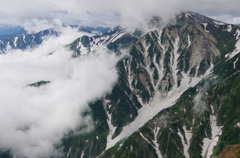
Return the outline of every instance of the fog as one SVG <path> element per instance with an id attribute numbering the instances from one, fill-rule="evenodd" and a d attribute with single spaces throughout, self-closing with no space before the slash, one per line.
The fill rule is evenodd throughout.
<path id="1" fill-rule="evenodd" d="M 113 54 L 108 54 L 103 50 L 99 50 L 98 54 L 86 57 L 72 58 L 72 52 L 65 45 L 70 43 L 82 34 L 71 28 L 59 28 L 62 34 L 58 37 L 48 37 L 37 49 L 28 49 L 24 51 L 18 50 L 10 50 L 5 54 L 0 54 L 0 98 L 1 102 L 0 107 L 0 148 L 5 150 L 10 149 L 14 156 L 25 156 L 31 158 L 55 156 L 61 154 L 61 149 L 56 150 L 55 145 L 59 144 L 63 136 L 71 130 L 74 130 L 82 124 L 88 125 L 85 130 L 92 130 L 91 117 L 82 117 L 81 114 L 83 111 L 88 110 L 88 103 L 103 96 L 107 93 L 111 92 L 112 88 L 117 81 L 118 76 L 115 68 L 118 58 Z M 42 80 L 51 81 L 51 83 L 37 87 L 31 87 L 27 85 Z"/>

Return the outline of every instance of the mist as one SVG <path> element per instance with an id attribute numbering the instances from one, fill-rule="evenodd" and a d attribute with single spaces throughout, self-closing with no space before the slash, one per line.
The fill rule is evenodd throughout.
<path id="1" fill-rule="evenodd" d="M 34 0 L 36 1 L 28 0 L 12 0 L 4 1 L 2 0 L 0 8 L 0 23 L 5 24 L 20 25 L 27 29 L 31 26 L 35 26 L 35 23 L 42 22 L 38 24 L 43 28 L 48 28 L 55 24 L 54 19 L 58 19 L 64 23 L 91 26 L 100 26 L 113 27 L 117 25 L 133 29 L 137 27 L 146 28 L 146 20 L 154 16 L 160 16 L 162 20 L 163 25 L 168 23 L 170 19 L 180 12 L 183 11 L 192 11 L 229 23 L 240 24 L 240 12 L 239 8 L 240 2 L 239 0 L 229 0 L 226 4 L 226 0 L 197 0 L 193 1 L 187 0 L 167 0 L 169 1 L 157 0 L 140 1 L 136 0 L 113 0 L 70 0 L 66 1 L 62 0 Z"/>
<path id="2" fill-rule="evenodd" d="M 198 113 L 202 114 L 203 113 L 207 110 L 208 110 L 209 106 L 208 99 L 207 100 L 208 96 L 208 92 L 210 89 L 212 87 L 220 82 L 220 80 L 219 76 L 215 75 L 209 75 L 211 76 L 207 76 L 209 77 L 203 81 L 203 85 L 197 89 L 197 94 L 194 96 L 193 101 L 194 106 L 193 107 L 193 111 L 194 113 Z"/>
<path id="3" fill-rule="evenodd" d="M 113 54 L 107 53 L 103 50 L 99 50 L 95 55 L 84 57 L 72 58 L 73 52 L 69 50 L 66 46 L 77 38 L 84 35 L 71 28 L 58 28 L 61 33 L 59 37 L 52 36 L 45 39 L 39 47 L 34 49 L 18 50 L 10 50 L 5 54 L 0 54 L 0 98 L 1 102 L 0 107 L 0 124 L 1 128 L 0 133 L 0 150 L 10 150 L 13 156 L 34 158 L 43 157 L 58 156 L 62 154 L 61 148 L 56 150 L 55 146 L 61 143 L 62 137 L 71 130 L 75 130 L 81 125 L 88 125 L 84 132 L 89 131 L 93 129 L 90 117 L 82 117 L 81 113 L 89 109 L 88 103 L 99 98 L 103 97 L 106 93 L 110 93 L 118 78 L 117 71 L 114 67 L 119 59 Z M 52 82 L 38 87 L 31 87 L 27 85 L 33 83 L 44 80 Z"/>

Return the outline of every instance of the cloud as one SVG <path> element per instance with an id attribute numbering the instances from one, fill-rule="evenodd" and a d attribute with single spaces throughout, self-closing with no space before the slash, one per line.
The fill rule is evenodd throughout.
<path id="1" fill-rule="evenodd" d="M 62 25 L 62 23 L 60 19 L 54 19 L 50 21 L 51 20 L 44 19 L 40 19 L 32 18 L 34 19 L 29 20 L 22 24 L 22 25 L 26 31 L 31 34 L 31 33 L 35 33 L 40 31 L 43 30 L 53 28 L 61 27 Z"/>
<path id="2" fill-rule="evenodd" d="M 194 96 L 193 102 L 194 104 L 193 109 L 195 113 L 199 113 L 202 114 L 206 109 L 207 111 L 206 97 L 204 96 L 205 94 L 204 90 L 202 89 L 204 88 L 200 88 L 200 89 L 195 97 Z"/>
<path id="3" fill-rule="evenodd" d="M 62 32 L 59 37 L 50 37 L 44 41 L 42 45 L 35 49 L 28 49 L 24 51 L 18 50 L 11 51 L 6 54 L 0 54 L 0 70 L 1 74 L 0 79 L 0 98 L 1 102 L 0 107 L 0 149 L 10 149 L 14 156 L 27 157 L 44 157 L 55 156 L 61 154 L 61 150 L 56 150 L 55 145 L 60 143 L 62 137 L 70 131 L 77 129 L 80 125 L 89 124 L 90 117 L 82 117 L 80 113 L 88 109 L 88 103 L 93 100 L 100 98 L 105 94 L 111 92 L 112 88 L 117 81 L 118 76 L 115 68 L 118 58 L 113 54 L 108 54 L 98 49 L 99 54 L 87 57 L 72 58 L 72 52 L 63 46 L 71 42 L 78 37 L 82 35 L 76 31 L 70 28 L 59 28 Z M 30 87 L 26 85 L 42 80 L 51 81 L 51 83 L 40 87 Z M 90 124 L 86 130 L 90 130 L 92 128 Z"/>
<path id="4" fill-rule="evenodd" d="M 211 87 L 212 87 L 220 82 L 220 80 L 219 76 L 215 75 L 212 75 L 210 76 L 203 81 L 203 85 L 197 90 L 197 93 L 193 99 L 193 104 L 194 104 L 193 108 L 193 112 L 202 114 L 204 112 L 208 109 L 208 97 L 209 97 L 207 92 L 209 91 Z"/>
<path id="5" fill-rule="evenodd" d="M 174 0 L 165 1 L 161 0 L 150 0 L 146 1 L 132 0 L 86 0 L 34 0 L 36 1 L 28 0 L 9 0 L 7 1 L 2 1 L 0 8 L 0 19 L 1 23 L 9 23 L 17 25 L 21 25 L 32 19 L 46 20 L 51 21 L 56 18 L 61 20 L 64 23 L 97 26 L 114 26 L 118 25 L 129 26 L 140 26 L 145 24 L 145 20 L 150 18 L 152 16 L 161 16 L 164 22 L 166 22 L 177 13 L 180 11 L 189 11 L 187 10 L 198 12 L 207 16 L 213 17 L 219 20 L 225 21 L 239 22 L 233 19 L 239 18 L 240 12 L 239 8 L 240 2 L 239 0 L 230 0 L 227 2 L 224 0 L 180 0 L 182 1 Z M 225 20 L 224 15 L 229 18 Z"/>

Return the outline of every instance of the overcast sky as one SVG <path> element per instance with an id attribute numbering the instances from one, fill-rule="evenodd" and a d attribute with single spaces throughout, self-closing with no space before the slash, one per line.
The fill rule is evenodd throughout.
<path id="1" fill-rule="evenodd" d="M 144 19 L 154 15 L 162 16 L 165 21 L 167 19 L 180 11 L 194 11 L 219 20 L 230 23 L 239 24 L 240 22 L 240 0 L 169 0 L 165 1 L 161 0 L 89 0 L 33 0 L 0 0 L 0 24 L 6 23 L 4 24 L 20 25 L 26 27 L 40 25 L 42 28 L 52 26 L 53 21 L 57 20 L 65 23 L 82 25 L 101 26 L 130 25 L 140 25 Z"/>

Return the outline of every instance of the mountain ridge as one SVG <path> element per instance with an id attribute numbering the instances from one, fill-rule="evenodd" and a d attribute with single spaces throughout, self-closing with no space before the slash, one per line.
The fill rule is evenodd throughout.
<path id="1" fill-rule="evenodd" d="M 84 115 L 92 115 L 94 130 L 77 136 L 71 131 L 62 141 L 64 157 L 194 157 L 208 157 L 217 155 L 222 151 L 225 145 L 232 144 L 240 144 L 239 127 L 240 117 L 239 99 L 240 81 L 239 42 L 240 28 L 234 25 L 221 22 L 193 12 L 183 12 L 176 16 L 175 22 L 161 29 L 150 31 L 140 37 L 130 33 L 121 27 L 117 27 L 101 35 L 91 37 L 87 36 L 80 37 L 70 44 L 69 48 L 75 51 L 73 57 L 94 55 L 101 52 L 101 50 L 119 54 L 127 54 L 115 65 L 119 75 L 118 83 L 113 88 L 112 92 L 99 100 L 89 103 L 91 111 L 85 112 Z"/>
<path id="2" fill-rule="evenodd" d="M 225 59 L 225 55 L 235 49 L 234 47 L 238 40 L 236 36 L 237 29 L 240 29 L 235 26 L 231 25 L 232 29 L 229 29 L 230 24 L 222 23 L 218 21 L 214 20 L 209 24 L 204 24 L 197 19 L 196 18 L 200 16 L 201 20 L 205 18 L 203 15 L 202 18 L 199 14 L 195 14 L 190 17 L 184 13 L 183 12 L 180 16 L 182 15 L 183 19 L 182 19 L 178 17 L 177 22 L 178 20 L 181 25 L 181 20 L 187 20 L 188 24 L 186 24 L 186 30 L 190 29 L 191 30 L 193 31 L 193 35 L 201 33 L 203 37 L 203 39 L 200 38 L 200 42 L 204 41 L 205 39 L 205 43 L 201 44 L 197 39 L 199 39 L 199 37 L 194 41 L 189 40 L 189 36 L 185 36 L 185 38 L 181 38 L 183 43 L 185 43 L 185 47 L 183 44 L 182 49 L 191 47 L 192 42 L 193 43 L 197 44 L 191 49 L 194 49 L 196 54 L 196 52 L 197 48 L 202 45 L 204 49 L 199 52 L 203 52 L 204 53 L 199 56 L 204 60 L 200 61 L 192 60 L 192 64 L 188 64 L 189 58 L 190 57 L 182 57 L 181 62 L 182 60 L 182 64 L 178 65 L 181 70 L 189 73 L 188 74 L 188 75 L 195 76 L 197 76 L 205 73 L 207 69 L 211 67 L 211 62 L 215 64 L 216 63 L 222 61 L 231 60 L 226 58 Z M 222 46 L 218 44 L 219 39 L 220 39 L 224 42 L 229 42 L 227 40 L 220 36 L 221 37 L 215 37 L 217 35 L 222 33 L 220 32 L 224 32 L 228 37 L 231 33 L 231 39 L 235 40 L 234 44 L 228 48 L 220 47 Z M 140 41 L 143 40 L 141 39 L 148 41 L 155 38 L 154 33 L 155 35 L 154 31 L 151 31 L 145 38 L 141 36 Z M 135 55 L 136 60 L 138 57 L 138 62 L 135 63 L 141 63 L 141 66 L 145 64 L 143 60 L 140 59 L 142 58 L 140 53 L 140 57 L 139 59 L 139 55 Z M 122 64 L 119 63 L 121 72 L 122 71 L 127 71 L 128 74 L 128 72 L 124 65 L 124 61 Z M 171 26 L 166 26 L 171 29 L 167 29 L 164 31 L 169 32 L 175 29 L 176 31 L 176 28 L 171 28 L 173 26 L 169 25 Z M 196 63 L 196 61 L 199 66 L 198 71 L 194 70 L 194 63 Z M 164 44 L 166 44 L 172 48 L 174 47 L 174 42 L 170 42 L 169 44 L 168 42 Z M 213 56 L 209 55 L 210 54 L 205 51 L 210 47 L 211 52 L 209 53 L 213 53 Z M 140 52 L 142 48 L 146 48 L 139 44 L 138 49 Z M 131 51 L 132 47 L 130 50 L 130 55 L 134 57 L 134 52 L 137 52 L 133 50 L 131 55 Z M 125 77 L 125 79 L 123 78 L 119 80 L 125 81 L 123 80 L 130 80 Z M 170 37 L 170 39 L 165 37 L 165 41 L 168 40 L 172 41 Z M 113 133 L 110 137 L 115 138 L 114 134 Z M 120 148 L 120 146 L 116 147 L 112 147 L 115 149 Z M 192 155 L 194 158 L 194 153 L 190 153 L 192 158 Z M 125 83 L 129 85 L 135 86 L 130 83 Z M 214 37 L 211 35 L 209 35 L 209 33 L 214 34 Z M 190 70 L 189 65 L 193 66 Z M 204 55 L 205 53 L 205 57 L 201 57 L 201 55 Z M 145 102 L 148 100 L 145 96 Z M 132 114 L 129 115 L 131 116 L 137 116 Z M 158 154 L 162 152 L 161 149 L 158 153 Z M 107 116 L 109 117 L 112 115 L 108 114 Z M 215 124 L 214 128 L 218 128 Z M 171 82 L 168 82 L 168 85 L 170 85 Z M 216 118 L 211 121 L 216 121 Z M 201 151 L 201 148 L 199 148 L 198 151 Z M 206 41 L 206 36 L 208 40 L 209 39 L 210 40 Z M 176 27 L 180 27 L 177 24 Z M 126 62 L 125 62 L 125 64 L 130 64 Z M 128 89 L 127 91 L 132 88 L 127 88 Z M 113 128 L 115 132 L 117 130 Z M 107 148 L 109 148 L 109 145 L 107 145 Z M 187 151 L 185 151 L 185 154 L 187 154 Z M 108 153 L 106 156 L 109 157 Z M 111 102 L 111 107 L 113 106 Z M 125 76 L 129 76 L 127 75 L 122 75 Z M 108 149 L 111 151 L 111 149 L 113 148 Z M 205 20 L 202 22 L 206 22 Z M 190 137 L 188 141 L 190 141 Z M 158 151 L 156 147 L 155 149 Z M 103 157 L 105 156 L 103 153 Z M 183 133 L 186 133 L 186 129 L 185 132 Z M 140 148 L 143 150 L 145 149 Z M 181 149 L 180 152 L 182 152 Z M 124 153 L 123 150 L 122 153 Z M 184 24 L 186 23 L 185 21 Z M 137 44 L 136 42 L 135 45 Z M 132 80 L 131 78 L 130 81 Z M 198 155 L 199 156 L 202 154 Z"/>

